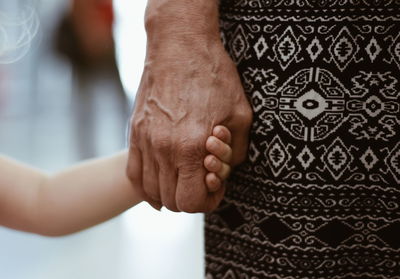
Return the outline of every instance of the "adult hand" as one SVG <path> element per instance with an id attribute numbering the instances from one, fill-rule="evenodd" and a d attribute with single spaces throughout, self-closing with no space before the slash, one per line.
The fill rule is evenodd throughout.
<path id="1" fill-rule="evenodd" d="M 224 49 L 218 35 L 218 11 L 216 2 L 208 0 L 191 1 L 149 0 L 146 17 L 147 21 L 148 45 L 146 63 L 136 101 L 136 105 L 131 124 L 130 156 L 127 173 L 135 187 L 141 188 L 150 203 L 162 205 L 173 211 L 196 212 L 208 212 L 215 209 L 223 198 L 224 188 L 210 194 L 205 184 L 206 170 L 203 166 L 203 160 L 207 154 L 205 146 L 207 137 L 212 133 L 213 127 L 219 124 L 226 126 L 232 132 L 232 166 L 240 163 L 246 156 L 248 141 L 248 132 L 251 124 L 252 112 L 244 93 L 236 67 Z M 141 170 L 133 169 L 133 165 L 143 165 Z M 187 23 L 185 13 L 190 15 Z M 136 158 L 141 158 L 141 162 L 135 162 Z"/>

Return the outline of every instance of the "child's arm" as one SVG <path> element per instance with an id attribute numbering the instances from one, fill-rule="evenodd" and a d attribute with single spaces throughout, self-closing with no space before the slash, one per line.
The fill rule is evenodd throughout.
<path id="1" fill-rule="evenodd" d="M 105 221 L 121 213 L 136 204 L 142 201 L 139 193 L 135 193 L 134 189 L 125 174 L 127 158 L 127 153 L 123 152 L 117 155 L 107 158 L 88 161 L 51 176 L 10 159 L 0 156 L 0 225 L 20 230 L 51 236 L 57 236 L 75 232 Z"/>
<path id="2" fill-rule="evenodd" d="M 128 155 L 126 151 L 111 157 L 88 161 L 67 169 L 54 175 L 48 175 L 39 170 L 22 164 L 6 157 L 0 156 L 0 225 L 19 230 L 50 236 L 59 236 L 79 231 L 107 220 L 119 214 L 143 200 L 141 194 L 135 191 L 125 173 Z M 228 177 L 230 169 L 229 165 L 232 151 L 229 145 L 231 136 L 229 130 L 222 126 L 217 126 L 205 145 L 210 153 L 205 159 L 204 166 L 209 172 L 205 179 L 210 192 L 217 191 L 223 187 L 222 182 Z M 133 166 L 136 170 L 140 171 L 142 166 Z"/>

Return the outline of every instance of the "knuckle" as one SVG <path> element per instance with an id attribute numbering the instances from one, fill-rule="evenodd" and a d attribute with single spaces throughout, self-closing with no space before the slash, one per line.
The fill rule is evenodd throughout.
<path id="1" fill-rule="evenodd" d="M 134 134 L 135 134 L 139 133 L 137 132 L 140 131 L 142 126 L 143 120 L 138 117 L 132 117 L 130 122 L 131 128 L 132 130 L 130 131 Z"/>
<path id="2" fill-rule="evenodd" d="M 197 140 L 190 139 L 186 139 L 186 140 L 180 142 L 179 145 L 179 151 L 184 152 L 194 152 L 198 149 L 198 145 Z"/>
<path id="3" fill-rule="evenodd" d="M 163 153 L 169 152 L 169 151 L 171 148 L 171 139 L 167 136 L 161 135 L 157 135 L 151 138 L 151 144 L 154 150 L 158 152 Z"/>
<path id="4" fill-rule="evenodd" d="M 251 125 L 253 118 L 253 112 L 249 106 L 245 106 L 242 110 L 238 110 L 238 116 L 240 120 L 241 120 L 244 125 L 249 126 Z"/>
<path id="5" fill-rule="evenodd" d="M 143 121 L 136 118 L 133 118 L 131 121 L 130 129 L 129 131 L 131 144 L 134 143 L 136 143 L 137 145 L 141 145 L 139 144 L 146 138 L 143 136 L 146 132 L 144 124 L 143 126 Z"/>
<path id="6" fill-rule="evenodd" d="M 198 181 L 198 179 L 202 174 L 203 166 L 203 162 L 201 161 L 197 161 L 187 162 L 184 161 L 180 162 L 181 166 L 179 166 L 179 175 L 182 180 L 188 182 L 194 182 Z"/>
<path id="7" fill-rule="evenodd" d="M 185 163 L 186 164 L 193 165 L 197 167 L 198 167 L 198 165 L 202 163 L 200 159 L 204 157 L 206 153 L 205 148 L 202 143 L 197 140 L 193 140 L 189 141 L 181 142 L 178 147 L 177 151 L 179 155 L 179 156 Z M 187 162 L 192 162 L 192 164 L 191 164 Z"/>

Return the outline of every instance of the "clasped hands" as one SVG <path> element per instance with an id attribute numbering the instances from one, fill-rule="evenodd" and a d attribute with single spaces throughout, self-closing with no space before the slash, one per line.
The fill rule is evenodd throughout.
<path id="1" fill-rule="evenodd" d="M 243 90 L 235 64 L 222 48 L 212 53 L 206 53 L 199 59 L 194 60 L 183 52 L 179 56 L 163 55 L 148 58 L 143 74 L 136 101 L 136 105 L 131 122 L 130 157 L 128 162 L 127 175 L 149 203 L 158 209 L 164 206 L 170 210 L 178 212 L 209 212 L 217 208 L 225 193 L 225 186 L 222 182 L 228 175 L 230 167 L 238 164 L 244 160 L 247 154 L 248 134 L 252 118 L 252 112 Z M 130 167 L 140 165 L 141 169 Z"/>

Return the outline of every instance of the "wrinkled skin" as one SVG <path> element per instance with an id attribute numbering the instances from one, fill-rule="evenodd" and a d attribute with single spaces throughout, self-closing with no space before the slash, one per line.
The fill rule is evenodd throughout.
<path id="1" fill-rule="evenodd" d="M 206 140 L 215 125 L 224 125 L 232 132 L 232 166 L 240 163 L 246 156 L 248 140 L 248 133 L 251 123 L 252 113 L 241 84 L 235 65 L 224 50 L 214 26 L 203 33 L 191 30 L 176 35 L 149 20 L 147 25 L 148 37 L 148 45 L 146 63 L 138 93 L 131 124 L 130 156 L 127 173 L 134 185 L 136 184 L 155 208 L 164 206 L 173 211 L 193 212 L 208 212 L 214 210 L 222 200 L 225 190 L 224 185 L 216 192 L 209 192 L 205 184 L 206 170 L 203 166 L 203 161 L 207 154 L 205 146 Z M 177 21 L 178 25 L 190 28 L 180 17 Z M 142 169 L 134 169 L 132 165 L 142 165 Z M 163 14 L 168 12 L 168 4 L 163 9 Z M 157 5 L 161 2 L 172 2 L 169 0 L 158 0 Z M 134 162 L 135 158 L 141 158 L 141 162 Z M 215 10 L 208 10 L 216 17 Z M 163 19 L 159 14 L 157 21 Z M 217 9 L 215 4 L 210 9 Z M 181 29 L 174 28 L 174 33 Z M 169 20 L 169 27 L 173 23 Z"/>

